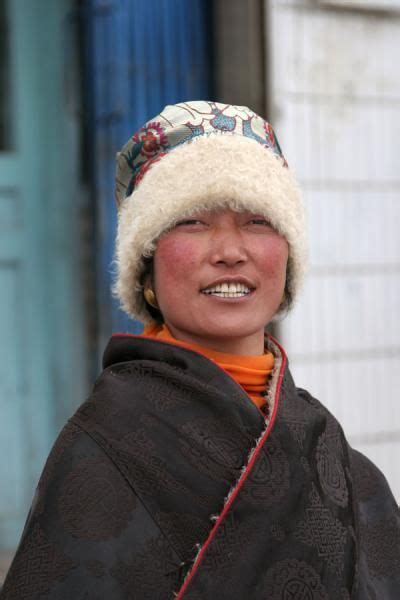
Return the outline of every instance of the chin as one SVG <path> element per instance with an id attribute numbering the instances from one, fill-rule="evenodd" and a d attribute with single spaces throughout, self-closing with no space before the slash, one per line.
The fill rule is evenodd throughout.
<path id="1" fill-rule="evenodd" d="M 244 338 L 254 335 L 265 329 L 265 323 L 251 325 L 247 322 L 239 322 L 228 319 L 224 322 L 219 322 L 217 326 L 204 328 L 204 333 L 199 334 L 210 339 L 214 338 L 219 340 L 223 339 Z"/>

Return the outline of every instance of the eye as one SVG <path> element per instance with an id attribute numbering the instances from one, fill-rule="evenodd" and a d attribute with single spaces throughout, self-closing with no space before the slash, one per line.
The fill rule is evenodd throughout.
<path id="1" fill-rule="evenodd" d="M 263 226 L 272 227 L 270 222 L 266 219 L 262 217 L 255 217 L 251 219 L 250 219 L 248 223 L 250 224 L 259 225 Z"/>
<path id="2" fill-rule="evenodd" d="M 177 222 L 174 228 L 181 231 L 194 232 L 198 232 L 202 231 L 207 227 L 207 223 L 201 219 L 193 217 L 191 218 L 187 218 Z"/>
<path id="3" fill-rule="evenodd" d="M 193 218 L 191 219 L 187 219 L 180 221 L 176 224 L 176 227 L 181 226 L 189 225 L 193 225 L 204 224 L 198 219 Z"/>

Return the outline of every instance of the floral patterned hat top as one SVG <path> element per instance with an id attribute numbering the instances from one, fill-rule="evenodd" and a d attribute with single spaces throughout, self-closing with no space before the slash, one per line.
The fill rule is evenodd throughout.
<path id="1" fill-rule="evenodd" d="M 230 134 L 242 136 L 253 139 L 272 151 L 281 158 L 285 167 L 287 164 L 271 125 L 247 107 L 230 105 L 206 101 L 193 101 L 167 106 L 159 115 L 144 125 L 125 145 L 117 156 L 116 193 L 116 199 L 119 208 L 125 198 L 130 196 L 149 168 L 169 152 L 180 145 L 191 141 L 199 136 L 215 134 Z"/>

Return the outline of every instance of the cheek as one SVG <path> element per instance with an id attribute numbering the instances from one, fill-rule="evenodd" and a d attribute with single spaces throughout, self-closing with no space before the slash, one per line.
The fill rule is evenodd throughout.
<path id="1" fill-rule="evenodd" d="M 174 291 L 187 281 L 195 271 L 199 263 L 199 252 L 193 240 L 178 238 L 171 233 L 160 239 L 154 256 L 155 282 L 158 294 L 171 291 L 169 286 L 174 286 Z"/>
<path id="2" fill-rule="evenodd" d="M 259 254 L 259 261 L 260 267 L 269 281 L 285 281 L 286 277 L 286 270 L 289 251 L 287 242 L 282 238 L 278 238 L 265 246 Z"/>

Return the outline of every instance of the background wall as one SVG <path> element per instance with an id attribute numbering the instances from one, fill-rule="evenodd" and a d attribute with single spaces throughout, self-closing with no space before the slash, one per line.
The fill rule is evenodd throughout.
<path id="1" fill-rule="evenodd" d="M 398 231 L 400 216 L 400 155 L 398 147 L 400 130 L 400 73 L 395 58 L 400 53 L 400 11 L 369 11 L 366 3 L 358 1 L 359 10 L 343 9 L 343 3 L 297 0 L 271 0 L 268 4 L 266 27 L 271 116 L 289 163 L 296 171 L 304 189 L 310 224 L 311 260 L 309 276 L 301 299 L 293 314 L 280 324 L 280 335 L 288 351 L 296 382 L 320 398 L 339 419 L 352 444 L 372 458 L 385 473 L 396 495 L 400 499 L 400 473 L 396 458 L 400 452 L 400 310 L 400 237 Z"/>

